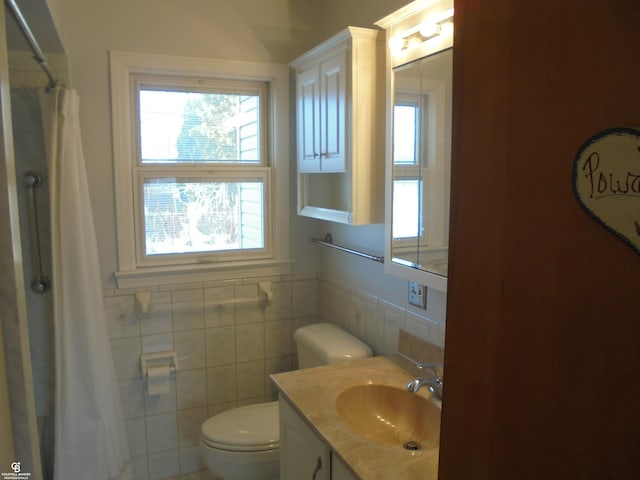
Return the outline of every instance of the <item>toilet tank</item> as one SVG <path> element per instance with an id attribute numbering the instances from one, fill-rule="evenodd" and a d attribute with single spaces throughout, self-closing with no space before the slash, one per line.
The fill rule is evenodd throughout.
<path id="1" fill-rule="evenodd" d="M 296 330 L 294 337 L 296 343 L 298 355 L 298 363 L 300 369 L 333 364 L 356 359 L 371 357 L 373 353 L 370 347 L 344 330 L 330 323 L 318 323 L 302 327 Z"/>

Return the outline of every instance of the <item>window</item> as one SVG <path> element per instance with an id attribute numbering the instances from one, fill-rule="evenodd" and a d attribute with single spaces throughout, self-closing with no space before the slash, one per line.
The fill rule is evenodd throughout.
<path id="1" fill-rule="evenodd" d="M 394 135 L 393 142 L 393 170 L 394 174 L 393 189 L 392 235 L 394 240 L 399 241 L 421 238 L 424 230 L 423 226 L 425 209 L 423 203 L 423 176 L 426 172 L 420 160 L 421 140 L 424 144 L 428 141 L 424 127 L 421 123 L 421 108 L 426 109 L 426 98 L 420 103 L 408 95 L 397 94 L 393 112 Z"/>
<path id="2" fill-rule="evenodd" d="M 226 278 L 258 271 L 268 275 L 288 272 L 288 175 L 287 128 L 276 131 L 274 125 L 288 125 L 286 67 L 218 61 L 191 61 L 179 58 L 117 53 L 111 52 L 112 91 L 119 267 L 116 277 L 119 286 Z"/>

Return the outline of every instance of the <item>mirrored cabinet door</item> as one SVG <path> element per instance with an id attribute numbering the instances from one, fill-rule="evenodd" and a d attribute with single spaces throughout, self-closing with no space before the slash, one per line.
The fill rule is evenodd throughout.
<path id="1" fill-rule="evenodd" d="M 451 134 L 452 116 L 453 0 L 426 2 L 416 0 L 376 24 L 385 29 L 387 42 L 387 82 L 388 86 L 387 107 L 386 226 L 385 272 L 446 292 L 448 263 L 448 239 L 449 225 Z"/>
<path id="2" fill-rule="evenodd" d="M 451 98 L 452 48 L 394 69 L 393 136 L 391 198 L 393 208 L 391 212 L 391 261 L 408 267 L 426 271 L 446 277 L 448 257 L 449 201 L 451 138 Z"/>

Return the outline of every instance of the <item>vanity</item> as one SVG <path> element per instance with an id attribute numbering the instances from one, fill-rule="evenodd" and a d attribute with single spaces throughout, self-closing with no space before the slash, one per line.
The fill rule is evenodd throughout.
<path id="1" fill-rule="evenodd" d="M 271 375 L 272 380 L 280 392 L 280 418 L 281 480 L 335 480 L 380 479 L 424 480 L 437 479 L 441 404 L 425 388 L 415 393 L 407 392 L 406 384 L 416 376 L 410 370 L 410 364 L 399 357 L 374 357 L 356 361 Z"/>

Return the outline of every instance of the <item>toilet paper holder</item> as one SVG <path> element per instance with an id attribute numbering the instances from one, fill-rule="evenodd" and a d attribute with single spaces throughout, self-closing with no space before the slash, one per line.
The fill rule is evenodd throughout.
<path id="1" fill-rule="evenodd" d="M 148 377 L 149 368 L 164 367 L 169 367 L 169 371 L 173 373 L 177 372 L 178 366 L 177 353 L 174 351 L 163 351 L 161 352 L 145 353 L 141 354 L 140 360 L 141 372 L 143 378 Z"/>

